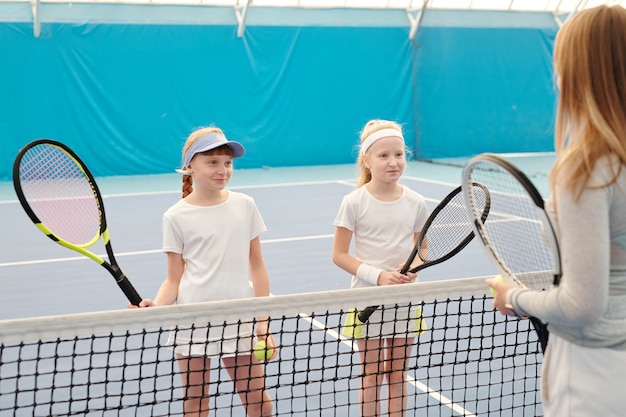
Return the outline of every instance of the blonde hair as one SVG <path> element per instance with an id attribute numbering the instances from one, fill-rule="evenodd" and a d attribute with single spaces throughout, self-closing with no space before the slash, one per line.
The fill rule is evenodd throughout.
<path id="1" fill-rule="evenodd" d="M 384 129 L 394 129 L 402 133 L 402 127 L 397 123 L 392 121 L 377 119 L 369 121 L 364 127 L 360 133 L 360 143 L 362 143 L 368 136 L 377 131 Z M 364 158 L 366 153 L 359 152 L 357 163 L 360 171 L 360 175 L 357 184 L 357 188 L 366 184 L 372 180 L 371 171 L 364 165 Z"/>
<path id="2" fill-rule="evenodd" d="M 577 200 L 588 183 L 593 169 L 598 159 L 613 154 L 620 163 L 613 166 L 613 177 L 604 187 L 615 182 L 626 160 L 626 10 L 622 7 L 599 6 L 581 11 L 568 20 L 557 33 L 554 50 L 554 66 L 560 92 L 557 107 L 555 131 L 555 146 L 557 157 L 549 178 L 553 190 L 561 173 L 566 172 L 570 175 L 564 182 L 565 189 L 571 192 Z"/>
<path id="3" fill-rule="evenodd" d="M 210 133 L 218 133 L 223 134 L 222 130 L 216 127 L 204 127 L 196 130 L 189 135 L 184 144 L 182 152 L 182 160 L 185 161 L 185 156 L 192 144 L 201 137 Z M 191 175 L 183 175 L 182 180 L 182 198 L 187 197 L 193 190 L 193 179 Z M 228 145 L 223 145 L 213 149 L 202 153 L 202 154 L 213 155 L 234 155 L 232 150 Z M 186 169 L 188 167 L 183 166 L 182 169 Z"/>

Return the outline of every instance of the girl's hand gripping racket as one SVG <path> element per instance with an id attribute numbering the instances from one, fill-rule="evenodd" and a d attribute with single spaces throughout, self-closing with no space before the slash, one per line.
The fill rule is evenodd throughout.
<path id="1" fill-rule="evenodd" d="M 18 152 L 13 167 L 13 183 L 20 203 L 37 228 L 58 244 L 75 251 L 98 263 L 110 272 L 130 302 L 136 306 L 142 299 L 119 267 L 113 253 L 109 237 L 102 198 L 94 178 L 86 166 L 75 153 L 64 144 L 49 139 L 42 139 L 31 142 Z M 109 262 L 87 250 L 101 238 L 103 238 Z"/>
<path id="2" fill-rule="evenodd" d="M 460 185 L 444 198 L 433 211 L 427 220 L 409 257 L 403 267 L 400 273 L 405 274 L 409 271 L 413 273 L 448 260 L 460 252 L 474 237 L 470 220 L 467 215 L 461 187 Z M 478 182 L 471 185 L 480 208 L 480 216 L 482 223 L 486 220 L 490 207 L 490 198 L 488 190 Z M 379 306 L 370 306 L 357 313 L 358 324 L 365 324 Z M 417 255 L 422 262 L 418 266 L 411 267 Z"/>
<path id="3" fill-rule="evenodd" d="M 505 280 L 535 291 L 542 291 L 558 284 L 561 274 L 561 264 L 557 239 L 551 222 L 544 205 L 544 200 L 532 183 L 519 169 L 506 160 L 491 154 L 482 154 L 471 159 L 464 167 L 462 185 L 468 212 L 473 220 L 474 231 L 479 236 L 486 254 Z M 481 195 L 476 195 L 474 187 L 470 185 L 479 182 L 488 188 L 491 198 L 491 213 L 489 222 L 478 221 L 481 215 Z M 543 351 L 547 346 L 548 334 L 546 324 L 536 318 L 529 318 L 537 332 Z"/>

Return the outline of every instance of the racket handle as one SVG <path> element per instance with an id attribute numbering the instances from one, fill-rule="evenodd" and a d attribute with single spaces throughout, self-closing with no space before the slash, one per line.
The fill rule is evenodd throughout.
<path id="1" fill-rule="evenodd" d="M 357 317 L 359 321 L 363 324 L 367 322 L 372 314 L 380 307 L 378 306 L 369 306 L 364 309 L 358 313 Z"/>
<path id="2" fill-rule="evenodd" d="M 530 320 L 534 327 L 536 331 L 541 348 L 544 353 L 547 347 L 549 336 L 549 332 L 546 324 L 542 322 L 538 319 L 534 317 L 530 317 Z"/>
<path id="3" fill-rule="evenodd" d="M 133 286 L 126 276 L 122 272 L 121 275 L 117 277 L 116 281 L 118 285 L 124 293 L 128 299 L 133 305 L 138 306 L 142 299 Z"/>

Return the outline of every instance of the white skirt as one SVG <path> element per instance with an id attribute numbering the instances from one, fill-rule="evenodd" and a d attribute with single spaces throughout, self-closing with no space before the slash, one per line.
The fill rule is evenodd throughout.
<path id="1" fill-rule="evenodd" d="M 570 342 L 556 335 L 551 334 L 544 360 L 542 375 L 542 397 L 545 417 L 560 417 L 564 416 L 573 417 L 622 417 L 626 415 L 626 394 L 624 390 L 626 381 L 626 351 L 603 348 L 595 348 L 583 347 Z"/>
<path id="2" fill-rule="evenodd" d="M 208 357 L 231 356 L 247 355 L 251 354 L 256 340 L 253 334 L 253 328 L 251 322 L 244 322 L 240 324 L 232 324 L 221 326 L 204 327 L 196 328 L 180 326 L 175 329 L 171 329 L 168 338 L 166 346 L 178 354 L 184 356 L 204 356 Z"/>

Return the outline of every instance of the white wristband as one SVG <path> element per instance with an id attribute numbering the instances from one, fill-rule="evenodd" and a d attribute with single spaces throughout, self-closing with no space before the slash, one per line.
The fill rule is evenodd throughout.
<path id="1" fill-rule="evenodd" d="M 384 271 L 378 268 L 377 268 L 363 262 L 358 268 L 356 273 L 356 277 L 374 286 L 378 286 L 378 281 L 379 275 Z"/>

